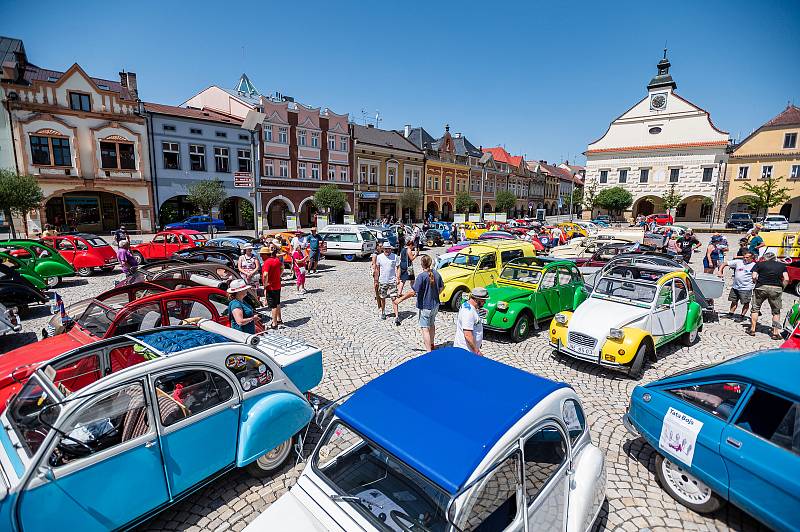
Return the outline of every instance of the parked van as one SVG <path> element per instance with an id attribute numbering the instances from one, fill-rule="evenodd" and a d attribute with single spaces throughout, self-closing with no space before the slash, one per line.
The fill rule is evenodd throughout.
<path id="1" fill-rule="evenodd" d="M 332 224 L 327 226 L 319 232 L 327 246 L 326 257 L 341 257 L 348 261 L 352 261 L 356 258 L 362 258 L 370 256 L 376 247 L 377 241 L 376 236 L 364 225 L 342 224 Z"/>

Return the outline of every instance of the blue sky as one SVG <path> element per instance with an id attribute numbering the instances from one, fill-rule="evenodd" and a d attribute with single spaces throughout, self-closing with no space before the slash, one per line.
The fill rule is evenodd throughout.
<path id="1" fill-rule="evenodd" d="M 475 145 L 501 145 L 530 159 L 583 159 L 580 153 L 606 130 L 608 123 L 645 95 L 666 40 L 679 94 L 711 112 L 714 123 L 739 139 L 782 110 L 790 99 L 800 105 L 800 1 L 606 2 L 426 2 L 385 0 L 373 2 L 258 2 L 80 2 L 20 1 L 0 0 L 0 34 L 23 39 L 31 63 L 61 71 L 77 61 L 93 76 L 116 79 L 121 68 L 136 72 L 143 100 L 176 105 L 211 84 L 232 87 L 244 70 L 263 94 L 277 90 L 307 104 L 330 108 L 362 123 L 362 108 L 373 116 L 378 109 L 383 119 L 380 127 L 401 129 L 404 124 L 421 125 L 438 137 L 449 122 L 452 132 L 463 132 Z"/>

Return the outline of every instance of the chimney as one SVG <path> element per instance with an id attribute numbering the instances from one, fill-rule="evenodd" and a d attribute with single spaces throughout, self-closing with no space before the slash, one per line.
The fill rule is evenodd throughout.
<path id="1" fill-rule="evenodd" d="M 119 72 L 120 82 L 123 87 L 127 88 L 131 95 L 134 100 L 138 100 L 138 89 L 137 85 L 136 74 L 132 72 L 127 72 L 123 71 Z"/>
<path id="2" fill-rule="evenodd" d="M 411 130 L 411 126 L 410 124 L 406 124 L 404 127 L 404 137 L 407 138 L 409 137 Z"/>

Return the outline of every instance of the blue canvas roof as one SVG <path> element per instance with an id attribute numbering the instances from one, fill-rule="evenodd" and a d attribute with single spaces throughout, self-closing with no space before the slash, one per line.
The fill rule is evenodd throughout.
<path id="1" fill-rule="evenodd" d="M 169 329 L 138 335 L 135 337 L 140 341 L 167 355 L 178 352 L 201 346 L 228 342 L 232 341 L 223 336 L 215 333 L 194 328 L 192 329 Z"/>
<path id="2" fill-rule="evenodd" d="M 336 410 L 336 414 L 350 426 L 452 494 L 459 490 L 496 442 L 506 433 L 508 429 L 550 393 L 567 385 L 540 377 L 458 348 L 449 347 L 436 350 L 403 363 L 360 388 Z"/>
<path id="3" fill-rule="evenodd" d="M 791 394 L 800 398 L 800 382 L 797 377 L 800 373 L 800 351 L 791 349 L 775 349 L 771 350 L 760 351 L 738 356 L 721 363 L 709 367 L 683 372 L 672 377 L 668 377 L 651 383 L 655 385 L 663 384 L 675 381 L 682 381 L 688 378 L 733 378 L 738 377 L 751 382 L 768 386 Z"/>

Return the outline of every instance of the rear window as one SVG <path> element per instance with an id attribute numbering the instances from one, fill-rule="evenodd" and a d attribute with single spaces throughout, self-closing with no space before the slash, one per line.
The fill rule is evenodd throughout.
<path id="1" fill-rule="evenodd" d="M 748 214 L 738 213 L 734 213 L 731 218 L 734 219 L 750 219 L 750 215 Z"/>
<path id="2" fill-rule="evenodd" d="M 206 237 L 202 234 L 192 234 L 194 235 L 190 235 L 193 240 L 206 240 Z"/>
<path id="3" fill-rule="evenodd" d="M 109 245 L 104 239 L 99 237 L 94 237 L 96 238 L 87 238 L 85 239 L 90 245 L 94 247 L 107 246 Z"/>
<path id="4" fill-rule="evenodd" d="M 692 385 L 668 390 L 672 394 L 686 402 L 715 416 L 727 421 L 747 386 L 737 382 L 718 382 L 712 383 Z"/>

